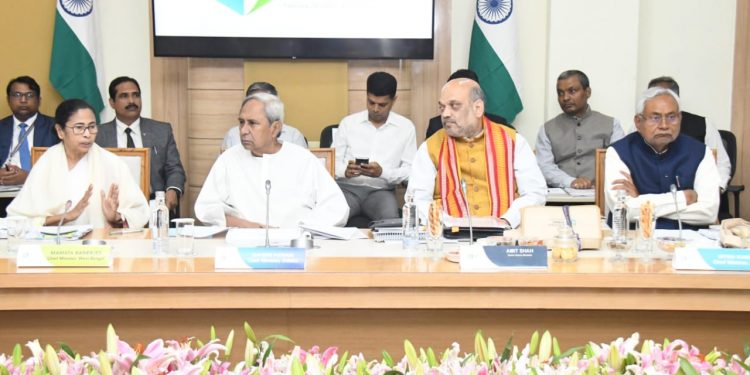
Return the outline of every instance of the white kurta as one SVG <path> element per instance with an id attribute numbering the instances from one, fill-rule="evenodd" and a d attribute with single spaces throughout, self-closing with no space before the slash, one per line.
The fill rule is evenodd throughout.
<path id="1" fill-rule="evenodd" d="M 235 146 L 222 153 L 212 167 L 205 181 L 195 204 L 195 215 L 204 224 L 226 226 L 226 214 L 253 222 L 264 224 L 266 220 L 266 197 L 265 184 L 266 180 L 271 180 L 269 225 L 273 227 L 295 227 L 301 223 L 324 225 L 342 225 L 346 223 L 349 209 L 343 194 L 337 185 L 318 159 L 306 149 L 289 142 L 283 142 L 280 151 L 274 154 L 266 154 L 262 157 L 255 157 L 241 145 Z"/>
<path id="2" fill-rule="evenodd" d="M 117 210 L 127 222 L 129 227 L 140 228 L 147 224 L 150 212 L 147 201 L 127 166 L 118 156 L 107 151 L 95 144 L 90 149 L 84 162 L 88 164 L 87 171 L 69 170 L 63 144 L 61 143 L 49 148 L 33 167 L 22 189 L 7 209 L 8 215 L 19 215 L 31 218 L 34 225 L 42 225 L 47 217 L 63 213 L 66 201 L 71 200 L 74 206 L 79 202 L 89 184 L 93 185 L 93 192 L 84 213 L 79 219 L 66 224 L 89 224 L 96 228 L 107 227 L 107 222 L 102 211 L 101 190 L 108 194 L 111 184 L 117 184 L 119 188 L 119 206 Z M 88 176 L 88 181 L 80 182 L 81 176 Z"/>

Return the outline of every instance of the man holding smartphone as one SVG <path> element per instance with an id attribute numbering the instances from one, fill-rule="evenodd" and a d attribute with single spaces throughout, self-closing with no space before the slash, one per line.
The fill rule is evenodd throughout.
<path id="1" fill-rule="evenodd" d="M 396 99 L 397 81 L 391 74 L 384 72 L 375 72 L 367 78 L 367 109 L 350 115 L 342 119 L 334 137 L 333 146 L 336 150 L 336 173 L 337 181 L 350 207 L 349 217 L 362 216 L 372 221 L 399 217 L 397 204 L 394 192 L 395 186 L 408 179 L 411 169 L 411 163 L 416 151 L 415 125 L 408 119 L 391 111 Z"/>

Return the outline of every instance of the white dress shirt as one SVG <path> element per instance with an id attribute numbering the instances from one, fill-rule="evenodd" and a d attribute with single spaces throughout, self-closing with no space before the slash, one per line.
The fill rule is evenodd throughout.
<path id="1" fill-rule="evenodd" d="M 550 186 L 555 187 L 570 187 L 572 182 L 577 178 L 575 176 L 571 176 L 559 168 L 555 161 L 553 152 L 551 142 L 547 135 L 543 124 L 539 129 L 536 144 L 536 158 L 544 176 L 547 176 L 547 181 Z M 612 126 L 612 134 L 610 140 L 610 144 L 614 143 L 625 136 L 623 129 L 617 119 L 614 119 Z"/>
<path id="2" fill-rule="evenodd" d="M 142 148 L 143 146 L 142 138 L 140 128 L 140 118 L 136 119 L 129 127 L 116 118 L 115 121 L 116 125 L 117 139 L 117 146 L 120 148 L 127 148 L 127 135 L 125 131 L 128 127 L 132 130 L 131 134 L 134 144 L 136 148 Z"/>
<path id="3" fill-rule="evenodd" d="M 680 217 L 682 221 L 689 224 L 700 225 L 712 224 L 716 221 L 719 205 L 719 175 L 712 150 L 706 147 L 704 157 L 698 166 L 693 184 L 693 189 L 697 194 L 697 202 L 687 206 L 684 191 L 677 191 L 677 209 L 671 192 L 656 194 L 642 194 L 635 198 L 628 196 L 626 202 L 629 212 L 639 212 L 641 203 L 649 200 L 653 204 L 655 216 L 677 220 L 677 210 L 680 210 Z M 630 170 L 620 158 L 617 152 L 613 147 L 609 147 L 606 152 L 605 161 L 605 183 L 604 187 L 607 209 L 611 210 L 617 200 L 616 190 L 610 189 L 614 180 L 625 178 L 621 172 L 630 174 Z"/>
<path id="4" fill-rule="evenodd" d="M 30 153 L 33 146 L 34 133 L 34 129 L 28 130 L 35 121 L 38 116 L 38 113 L 32 116 L 23 123 L 14 116 L 13 117 L 14 126 L 13 127 L 13 136 L 10 148 L 8 152 L 10 153 L 17 145 L 18 143 L 21 130 L 20 125 L 22 123 L 28 124 L 27 130 L 28 134 L 26 138 Z M 21 167 L 20 152 L 17 151 L 6 163 Z"/>
<path id="5" fill-rule="evenodd" d="M 416 143 L 415 126 L 410 120 L 392 111 L 383 125 L 376 127 L 369 121 L 368 111 L 364 110 L 350 115 L 341 120 L 333 141 L 332 147 L 336 149 L 336 163 L 335 167 L 337 182 L 352 185 L 362 185 L 382 189 L 389 188 L 408 179 L 411 170 L 411 166 L 416 150 Z M 349 178 L 344 177 L 348 161 L 357 158 L 368 158 L 370 163 L 377 162 L 382 168 L 382 173 L 380 177 L 359 176 Z"/>
<path id="6" fill-rule="evenodd" d="M 546 183 L 532 151 L 528 143 L 521 135 L 517 133 L 515 143 L 514 162 L 513 169 L 519 195 L 512 203 L 508 209 L 501 217 L 507 221 L 514 228 L 520 224 L 521 218 L 520 208 L 531 206 L 544 205 L 546 200 Z M 426 221 L 429 204 L 433 201 L 435 180 L 437 173 L 437 169 L 430 158 L 426 142 L 422 142 L 416 154 L 412 167 L 407 194 L 413 194 L 421 218 Z"/>
<path id="7" fill-rule="evenodd" d="M 718 129 L 706 118 L 706 132 L 704 142 L 709 149 L 717 149 L 716 161 L 720 180 L 719 181 L 719 185 L 721 189 L 726 189 L 726 188 L 731 177 L 731 162 L 725 149 Z"/>

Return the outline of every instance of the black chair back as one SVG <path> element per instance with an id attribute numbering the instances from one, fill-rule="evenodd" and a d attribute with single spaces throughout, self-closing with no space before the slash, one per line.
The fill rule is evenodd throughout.
<path id="1" fill-rule="evenodd" d="M 338 124 L 334 124 L 327 126 L 321 131 L 320 140 L 319 145 L 320 143 L 320 148 L 330 148 L 333 141 L 333 129 L 338 128 Z"/>
<path id="2" fill-rule="evenodd" d="M 730 160 L 731 168 L 730 177 L 734 176 L 736 169 L 737 147 L 736 138 L 734 134 L 730 131 L 726 130 L 719 130 L 720 135 L 722 142 Z"/>

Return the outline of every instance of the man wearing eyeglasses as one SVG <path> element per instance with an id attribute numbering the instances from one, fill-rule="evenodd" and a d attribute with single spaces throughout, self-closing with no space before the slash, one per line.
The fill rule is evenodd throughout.
<path id="1" fill-rule="evenodd" d="M 680 134 L 681 118 L 679 97 L 671 90 L 659 87 L 652 87 L 645 92 L 638 102 L 634 119 L 637 132 L 632 133 L 610 146 L 606 151 L 605 164 L 605 194 L 607 206 L 611 209 L 616 201 L 617 190 L 624 190 L 627 195 L 626 203 L 631 212 L 639 212 L 642 203 L 649 201 L 653 204 L 657 229 L 678 229 L 678 212 L 686 229 L 698 229 L 716 222 L 719 204 L 719 173 L 712 151 L 704 144 L 684 134 Z M 677 189 L 676 193 L 672 194 L 672 184 Z"/>
<path id="2" fill-rule="evenodd" d="M 54 119 L 38 112 L 41 99 L 39 84 L 30 76 L 21 76 L 11 80 L 6 87 L 7 101 L 13 115 L 0 119 L 0 158 L 2 162 L 0 170 L 0 185 L 19 185 L 24 183 L 31 168 L 31 147 L 48 147 L 56 144 L 60 141 L 54 132 Z"/>
<path id="3" fill-rule="evenodd" d="M 122 76 L 114 79 L 109 85 L 110 105 L 116 112 L 116 117 L 112 121 L 99 125 L 99 134 L 96 139 L 96 143 L 102 147 L 139 148 L 147 148 L 151 150 L 150 176 L 151 194 L 152 199 L 157 191 L 165 191 L 167 205 L 171 212 L 177 206 L 185 181 L 185 174 L 170 124 L 147 118 L 141 117 L 141 93 L 139 84 L 134 78 Z"/>

